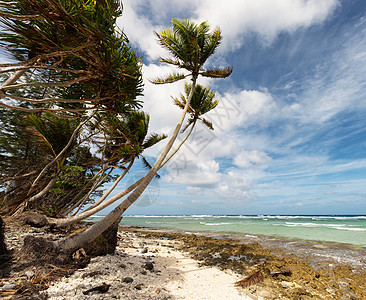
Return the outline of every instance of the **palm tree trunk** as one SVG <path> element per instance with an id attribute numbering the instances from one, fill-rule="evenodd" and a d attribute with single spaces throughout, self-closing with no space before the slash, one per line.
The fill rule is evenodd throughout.
<path id="1" fill-rule="evenodd" d="M 131 168 L 133 164 L 134 160 L 132 160 L 128 166 L 124 171 L 117 179 L 104 195 L 96 202 L 85 210 L 86 211 L 98 206 L 100 204 L 106 199 L 115 188 L 118 184 L 124 177 L 128 172 Z"/>
<path id="2" fill-rule="evenodd" d="M 192 81 L 193 81 L 191 90 L 182 114 L 177 124 L 172 136 L 164 149 L 151 169 L 136 189 L 119 205 L 115 209 L 102 219 L 84 231 L 78 233 L 69 237 L 63 238 L 55 243 L 59 249 L 65 252 L 72 252 L 77 249 L 80 248 L 87 243 L 93 240 L 108 228 L 121 217 L 128 207 L 132 205 L 139 197 L 143 192 L 154 177 L 173 145 L 179 133 L 186 115 L 195 88 L 197 76 L 193 75 Z"/>
<path id="3" fill-rule="evenodd" d="M 165 164 L 169 162 L 170 159 L 179 151 L 181 147 L 185 142 L 191 134 L 195 126 L 196 122 L 196 120 L 195 120 L 190 130 L 185 137 L 177 147 L 164 161 L 161 165 L 159 169 L 161 169 Z"/>
<path id="4" fill-rule="evenodd" d="M 21 203 L 13 214 L 13 216 L 16 216 L 23 212 L 26 207 L 31 203 L 32 203 L 41 198 L 53 187 L 56 182 L 58 178 L 58 174 L 56 174 L 53 179 L 49 182 L 45 188 L 41 191 L 27 200 L 27 199 Z"/>
<path id="5" fill-rule="evenodd" d="M 96 190 L 98 186 L 102 183 L 105 178 L 110 175 L 110 174 L 113 170 L 113 167 L 109 172 L 108 174 L 104 174 L 104 171 L 98 179 L 99 180 L 95 181 L 93 185 L 86 195 L 81 199 L 77 205 L 77 209 L 75 211 L 71 216 L 75 216 L 81 209 L 83 205 L 92 193 L 92 192 Z"/>
<path id="6" fill-rule="evenodd" d="M 143 181 L 144 177 L 143 177 L 132 185 L 118 194 L 107 200 L 96 207 L 87 211 L 85 211 L 77 215 L 68 217 L 66 218 L 47 218 L 47 221 L 49 225 L 56 227 L 64 227 L 75 223 L 85 219 L 97 213 L 112 204 L 126 195 L 132 191 Z"/>

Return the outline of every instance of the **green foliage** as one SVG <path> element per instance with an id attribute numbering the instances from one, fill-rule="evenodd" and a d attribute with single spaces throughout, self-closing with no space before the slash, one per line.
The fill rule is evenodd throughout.
<path id="1" fill-rule="evenodd" d="M 187 126 L 183 130 L 183 131 L 187 129 L 190 125 L 195 123 L 197 120 L 201 120 L 204 125 L 213 130 L 213 126 L 211 122 L 204 118 L 202 116 L 215 108 L 218 104 L 218 100 L 214 100 L 215 92 L 210 90 L 210 88 L 201 86 L 200 84 L 196 84 L 190 103 L 189 102 L 188 112 L 190 115 Z M 183 109 L 187 103 L 187 99 L 190 93 L 192 88 L 192 84 L 185 83 L 185 96 L 181 93 L 180 98 L 173 98 L 174 104 Z"/>
<path id="2" fill-rule="evenodd" d="M 44 113 L 43 115 L 37 116 L 33 114 L 28 115 L 29 123 L 27 129 L 33 137 L 33 142 L 37 143 L 40 148 L 44 148 L 48 152 L 55 156 L 62 151 L 64 147 L 68 144 L 73 132 L 76 128 L 79 123 L 79 121 L 75 119 L 66 119 L 60 118 L 52 114 L 48 113 Z M 75 144 L 76 140 L 75 138 L 73 142 Z"/>
<path id="3" fill-rule="evenodd" d="M 168 50 L 172 57 L 170 58 L 163 58 L 159 61 L 174 65 L 179 68 L 184 69 L 194 76 L 199 76 L 197 74 L 214 75 L 214 72 L 203 69 L 203 66 L 209 57 L 214 54 L 222 39 L 220 28 L 217 28 L 210 32 L 210 27 L 207 22 L 204 22 L 197 24 L 189 20 L 180 20 L 173 18 L 171 22 L 173 24 L 172 29 L 165 29 L 160 33 L 156 33 L 160 44 L 164 48 Z M 220 73 L 222 77 L 228 77 L 231 73 L 232 69 L 230 67 L 225 69 L 219 70 L 216 74 Z"/>
<path id="4" fill-rule="evenodd" d="M 86 100 L 96 108 L 112 111 L 116 109 L 120 111 L 140 107 L 140 103 L 135 98 L 142 93 L 141 64 L 135 53 L 128 43 L 126 36 L 115 31 L 117 18 L 122 13 L 118 0 L 17 0 L 0 2 L 0 9 L 8 13 L 8 17 L 0 20 L 6 30 L 1 31 L 0 38 L 0 45 L 17 60 L 23 62 L 18 65 L 32 66 L 34 75 L 44 79 L 38 86 L 54 86 L 52 96 L 56 95 L 60 101 L 55 100 L 49 101 L 70 112 L 81 111 L 88 109 L 81 100 Z M 18 19 L 22 16 L 33 16 L 34 18 Z M 13 94 L 13 89 L 8 89 L 7 94 Z M 66 83 L 71 81 L 75 82 L 71 85 Z M 27 90 L 29 86 L 22 88 Z"/>
<path id="5" fill-rule="evenodd" d="M 116 115 L 104 117 L 101 123 L 101 125 L 106 136 L 105 140 L 98 141 L 101 153 L 103 151 L 106 158 L 110 163 L 118 163 L 125 164 L 140 156 L 144 150 L 156 144 L 166 137 L 166 135 L 153 134 L 147 137 L 150 116 L 140 111 L 131 111 L 130 113 L 122 115 Z"/>

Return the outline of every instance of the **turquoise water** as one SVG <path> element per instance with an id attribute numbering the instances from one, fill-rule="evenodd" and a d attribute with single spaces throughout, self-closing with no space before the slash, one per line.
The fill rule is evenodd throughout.
<path id="1" fill-rule="evenodd" d="M 240 233 L 250 235 L 262 235 L 309 240 L 325 241 L 341 243 L 346 243 L 361 246 L 366 246 L 366 216 L 231 216 L 193 215 L 191 216 L 126 216 L 121 220 L 121 225 L 161 228 L 192 232 L 202 231 L 211 232 Z"/>

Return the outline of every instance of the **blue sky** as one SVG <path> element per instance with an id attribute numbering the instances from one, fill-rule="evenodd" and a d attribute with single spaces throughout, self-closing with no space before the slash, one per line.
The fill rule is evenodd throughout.
<path id="1" fill-rule="evenodd" d="M 178 96 L 183 90 L 184 82 L 155 87 L 147 80 L 174 71 L 172 67 L 158 63 L 158 58 L 167 54 L 157 43 L 154 33 L 169 27 L 172 17 L 191 19 L 200 22 L 206 20 L 214 27 L 220 26 L 224 40 L 216 53 L 208 62 L 208 66 L 232 66 L 234 71 L 229 78 L 220 80 L 200 79 L 199 83 L 209 86 L 216 91 L 219 106 L 206 117 L 214 123 L 214 132 L 198 126 L 188 142 L 160 174 L 162 179 L 154 180 L 138 202 L 128 210 L 127 214 L 366 214 L 366 2 L 362 0 L 194 0 L 123 0 L 123 15 L 118 21 L 119 28 L 123 29 L 142 58 L 145 83 L 144 108 L 151 116 L 150 132 L 171 134 L 181 112 L 172 103 L 171 96 Z M 117 188 L 118 192 L 147 172 L 137 163 L 129 177 Z M 161 144 L 145 153 L 152 163 L 165 144 Z"/>
<path id="2" fill-rule="evenodd" d="M 212 26 L 221 28 L 224 39 L 220 48 L 207 64 L 214 66 L 233 65 L 234 71 L 230 78 L 222 80 L 201 79 L 200 83 L 214 88 L 221 105 L 207 117 L 214 123 L 215 131 L 210 131 L 199 126 L 184 148 L 161 173 L 162 179 L 154 181 L 139 203 L 128 209 L 128 214 L 366 214 L 366 13 L 366 1 L 308 0 L 257 1 L 247 0 L 159 1 L 125 0 L 124 13 L 118 23 L 143 58 L 145 83 L 144 108 L 151 116 L 151 131 L 170 134 L 181 111 L 171 103 L 171 96 L 177 96 L 182 91 L 183 83 L 155 87 L 146 80 L 170 72 L 173 68 L 158 63 L 158 58 L 167 54 L 157 43 L 153 32 L 169 27 L 171 17 L 186 18 L 198 21 L 207 20 Z M 164 144 L 146 153 L 153 162 Z M 133 177 L 146 172 L 136 166 Z"/>

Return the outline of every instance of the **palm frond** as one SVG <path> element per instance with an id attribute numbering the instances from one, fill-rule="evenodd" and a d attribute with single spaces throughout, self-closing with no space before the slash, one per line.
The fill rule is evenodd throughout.
<path id="1" fill-rule="evenodd" d="M 149 170 L 153 167 L 151 165 L 143 155 L 142 158 L 142 162 L 145 169 Z M 157 172 L 155 175 L 155 178 L 160 179 L 160 176 Z"/>
<path id="2" fill-rule="evenodd" d="M 241 280 L 236 282 L 235 285 L 235 286 L 239 286 L 245 288 L 250 287 L 250 286 L 259 282 L 263 281 L 263 275 L 261 271 L 258 271 L 253 273 Z"/>
<path id="3" fill-rule="evenodd" d="M 200 76 L 201 75 L 205 77 L 218 78 L 225 78 L 231 75 L 233 69 L 231 68 L 233 67 L 226 67 L 228 68 L 220 69 L 210 69 L 200 72 Z"/>
<path id="4" fill-rule="evenodd" d="M 157 78 L 152 80 L 148 80 L 154 84 L 159 84 L 172 83 L 181 80 L 185 78 L 190 75 L 186 75 L 181 73 L 175 73 L 168 75 L 164 78 Z"/>
<path id="5" fill-rule="evenodd" d="M 162 62 L 177 66 L 177 67 L 181 68 L 182 66 L 181 62 L 179 60 L 175 60 L 170 58 L 161 58 L 160 57 L 159 62 Z"/>
<path id="6" fill-rule="evenodd" d="M 161 135 L 154 133 L 155 134 L 151 134 L 142 145 L 143 148 L 146 149 L 151 147 L 158 143 L 164 139 L 168 137 L 167 136 L 166 134 L 161 134 Z"/>
<path id="7" fill-rule="evenodd" d="M 201 120 L 209 129 L 214 130 L 212 122 L 207 120 L 208 119 L 202 118 Z"/>

